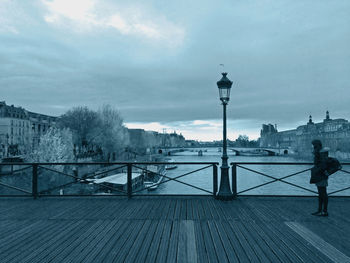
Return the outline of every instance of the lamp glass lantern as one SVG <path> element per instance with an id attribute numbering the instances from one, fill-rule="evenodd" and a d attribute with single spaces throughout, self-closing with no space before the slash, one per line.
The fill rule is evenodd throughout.
<path id="1" fill-rule="evenodd" d="M 220 100 L 225 104 L 227 104 L 230 98 L 230 90 L 233 82 L 228 79 L 227 77 L 227 73 L 222 73 L 223 77 L 217 82 L 217 84 L 219 91 Z"/>

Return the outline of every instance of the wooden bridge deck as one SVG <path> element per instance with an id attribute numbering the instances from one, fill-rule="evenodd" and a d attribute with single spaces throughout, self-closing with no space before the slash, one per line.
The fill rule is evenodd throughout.
<path id="1" fill-rule="evenodd" d="M 241 197 L 237 200 L 227 202 L 217 201 L 210 197 L 139 197 L 128 200 L 124 198 L 69 198 L 42 198 L 37 200 L 17 198 L 0 198 L 0 262 L 294 262 L 350 262 L 350 199 L 342 198 L 330 198 L 329 210 L 330 214 L 328 218 L 309 215 L 316 207 L 317 198 L 299 198 Z"/>

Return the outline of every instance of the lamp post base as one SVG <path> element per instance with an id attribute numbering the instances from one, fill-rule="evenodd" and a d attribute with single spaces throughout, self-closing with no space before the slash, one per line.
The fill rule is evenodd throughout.
<path id="1" fill-rule="evenodd" d="M 221 175 L 220 188 L 216 198 L 220 200 L 230 200 L 234 199 L 234 196 L 230 188 L 229 181 L 229 168 L 226 164 L 226 162 L 225 161 L 222 167 L 221 165 Z"/>
<path id="2" fill-rule="evenodd" d="M 228 201 L 236 199 L 234 198 L 236 197 L 232 194 L 225 195 L 221 194 L 218 194 L 216 197 L 216 199 L 223 201 Z"/>

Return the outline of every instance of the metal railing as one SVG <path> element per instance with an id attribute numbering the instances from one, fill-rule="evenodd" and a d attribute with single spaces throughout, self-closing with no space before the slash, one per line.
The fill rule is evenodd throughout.
<path id="1" fill-rule="evenodd" d="M 218 191 L 218 162 L 212 162 L 121 162 L 107 163 L 103 162 L 87 163 L 0 163 L 0 196 L 31 196 L 35 198 L 42 196 L 99 196 L 103 195 L 114 196 L 126 196 L 130 198 L 133 196 L 148 195 L 173 195 L 156 192 L 146 193 L 150 188 L 173 182 L 190 187 L 206 195 L 211 195 L 215 197 Z M 278 182 L 311 193 L 313 197 L 317 193 L 313 185 L 309 188 L 294 182 L 286 180 L 304 173 L 303 181 L 308 185 L 311 169 L 314 163 L 288 162 L 231 162 L 231 169 L 232 173 L 231 182 L 231 186 L 234 196 L 256 195 L 261 196 L 296 196 L 291 194 L 247 194 L 250 192 L 268 185 Z M 262 176 L 269 180 L 241 189 L 237 188 L 237 169 L 251 173 Z M 181 180 L 182 178 L 211 168 L 212 177 L 212 190 L 205 187 Z M 254 166 L 309 166 L 301 170 L 283 175 L 279 171 L 279 176 L 274 176 L 266 172 L 255 169 Z M 171 176 L 159 172 L 149 171 L 148 166 L 164 166 L 169 164 L 191 166 L 192 169 L 184 170 L 184 173 L 177 172 Z M 96 179 L 106 177 L 115 172 L 120 172 L 125 174 L 125 178 L 126 184 L 122 187 L 116 187 L 113 183 L 103 182 L 96 183 Z M 134 172 L 144 175 L 151 172 L 155 176 L 163 177 L 163 179 L 151 186 L 145 186 L 143 182 L 143 176 L 141 182 L 136 183 L 133 177 Z M 342 176 L 349 176 L 349 185 L 344 185 L 340 188 L 329 192 L 329 195 L 335 195 L 350 189 L 350 172 L 344 169 L 345 166 L 350 166 L 350 163 L 342 163 L 343 167 L 342 172 Z M 20 183 L 10 183 L 2 178 L 14 178 L 20 174 L 24 174 L 21 179 Z M 97 169 L 92 169 L 79 175 L 77 168 L 85 166 L 93 166 Z M 60 193 L 61 189 L 66 189 L 77 185 L 77 191 L 73 193 Z M 3 194 L 2 189 L 9 189 L 10 193 Z M 175 195 L 194 195 L 192 194 L 180 194 L 176 193 Z M 335 174 L 330 176 L 334 177 L 339 176 Z M 197 168 L 194 170 L 194 166 L 201 166 Z M 300 196 L 311 196 L 309 195 L 297 195 Z M 23 184 L 23 180 L 28 180 Z M 59 178 L 67 178 L 63 180 Z M 211 183 L 207 181 L 209 186 Z M 55 176 L 56 179 L 52 181 Z"/>
<path id="2" fill-rule="evenodd" d="M 218 189 L 218 182 L 217 162 L 116 162 L 109 162 L 79 163 L 74 162 L 70 163 L 0 163 L 0 168 L 7 167 L 7 169 L 0 169 L 0 187 L 6 188 L 21 194 L 2 194 L 0 190 L 0 196 L 31 196 L 35 198 L 42 196 L 99 196 L 103 195 L 114 196 L 125 196 L 130 197 L 140 195 L 147 195 L 143 193 L 151 187 L 155 187 L 172 181 L 195 189 L 215 197 Z M 213 188 L 212 191 L 178 179 L 212 167 Z M 148 170 L 146 166 L 163 166 L 164 170 L 165 166 L 170 164 L 175 165 L 205 166 L 191 171 L 187 171 L 182 174 L 170 177 L 165 174 Z M 2 176 L 14 176 L 21 173 L 25 173 L 25 179 L 31 179 L 31 189 L 26 188 L 4 182 Z M 95 179 L 107 177 L 112 172 L 125 173 L 126 184 L 122 184 L 117 187 L 112 183 L 107 182 L 97 183 Z M 86 190 L 85 193 L 71 194 L 63 194 L 63 190 L 76 184 L 81 187 L 94 185 L 95 189 Z M 143 183 L 143 175 L 151 172 L 155 176 L 162 176 L 164 179 L 147 187 Z M 100 169 L 104 167 L 104 171 L 99 171 L 98 169 L 87 172 L 79 176 L 77 168 L 82 166 L 95 166 Z M 56 174 L 56 179 L 59 182 L 51 186 L 49 181 L 53 178 L 52 174 Z M 140 174 L 139 180 L 136 184 L 133 175 L 134 170 Z M 40 178 L 40 173 L 45 173 L 46 171 L 46 177 Z M 105 193 L 100 192 L 96 194 L 95 191 L 102 189 Z M 69 178 L 66 180 L 57 179 L 59 177 Z M 21 167 L 25 167 L 14 170 L 13 167 Z M 146 194 L 149 195 L 160 195 L 158 194 Z M 52 173 L 48 176 L 47 173 Z M 59 167 L 60 169 L 54 168 Z"/>
<path id="3" fill-rule="evenodd" d="M 232 190 L 234 196 L 243 196 L 247 192 L 261 188 L 267 185 L 275 183 L 280 182 L 293 187 L 310 193 L 317 194 L 317 191 L 310 189 L 298 184 L 286 181 L 287 178 L 290 178 L 300 174 L 305 173 L 310 171 L 314 164 L 309 162 L 271 162 L 231 162 L 232 176 Z M 238 190 L 237 187 L 237 168 L 247 171 L 254 173 L 252 174 L 260 175 L 266 178 L 271 179 L 270 181 L 261 183 L 247 188 Z M 310 166 L 309 168 L 294 172 L 290 174 L 284 175 L 280 177 L 273 176 L 255 169 L 249 168 L 246 166 L 260 166 L 275 166 L 279 165 L 288 166 Z M 330 176 L 333 177 L 337 176 L 336 173 L 342 172 L 349 176 L 349 186 L 344 187 L 328 193 L 328 195 L 333 195 L 340 192 L 350 189 L 350 172 L 344 169 L 344 166 L 349 166 L 350 163 L 342 163 L 343 168 L 337 172 L 333 175 Z M 291 196 L 293 195 L 281 194 L 283 195 L 271 194 L 259 194 L 259 196 Z M 305 176 L 305 181 L 308 185 L 310 178 L 311 172 Z M 308 195 L 296 195 L 299 196 L 310 196 Z"/>

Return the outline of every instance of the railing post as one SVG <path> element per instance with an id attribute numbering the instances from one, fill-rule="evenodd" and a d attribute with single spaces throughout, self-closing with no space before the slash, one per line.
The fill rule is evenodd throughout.
<path id="1" fill-rule="evenodd" d="M 238 197 L 237 196 L 237 165 L 238 164 L 234 163 L 232 165 L 232 190 L 234 198 Z"/>
<path id="2" fill-rule="evenodd" d="M 131 198 L 132 194 L 132 165 L 133 164 L 129 163 L 127 165 L 127 192 L 128 198 Z"/>
<path id="3" fill-rule="evenodd" d="M 218 172 L 217 165 L 215 164 L 213 164 L 213 194 L 214 198 L 216 198 L 218 186 Z"/>
<path id="4" fill-rule="evenodd" d="M 32 195 L 34 199 L 36 199 L 38 195 L 38 175 L 37 170 L 38 172 L 38 166 L 37 164 L 33 164 L 32 169 Z"/>

